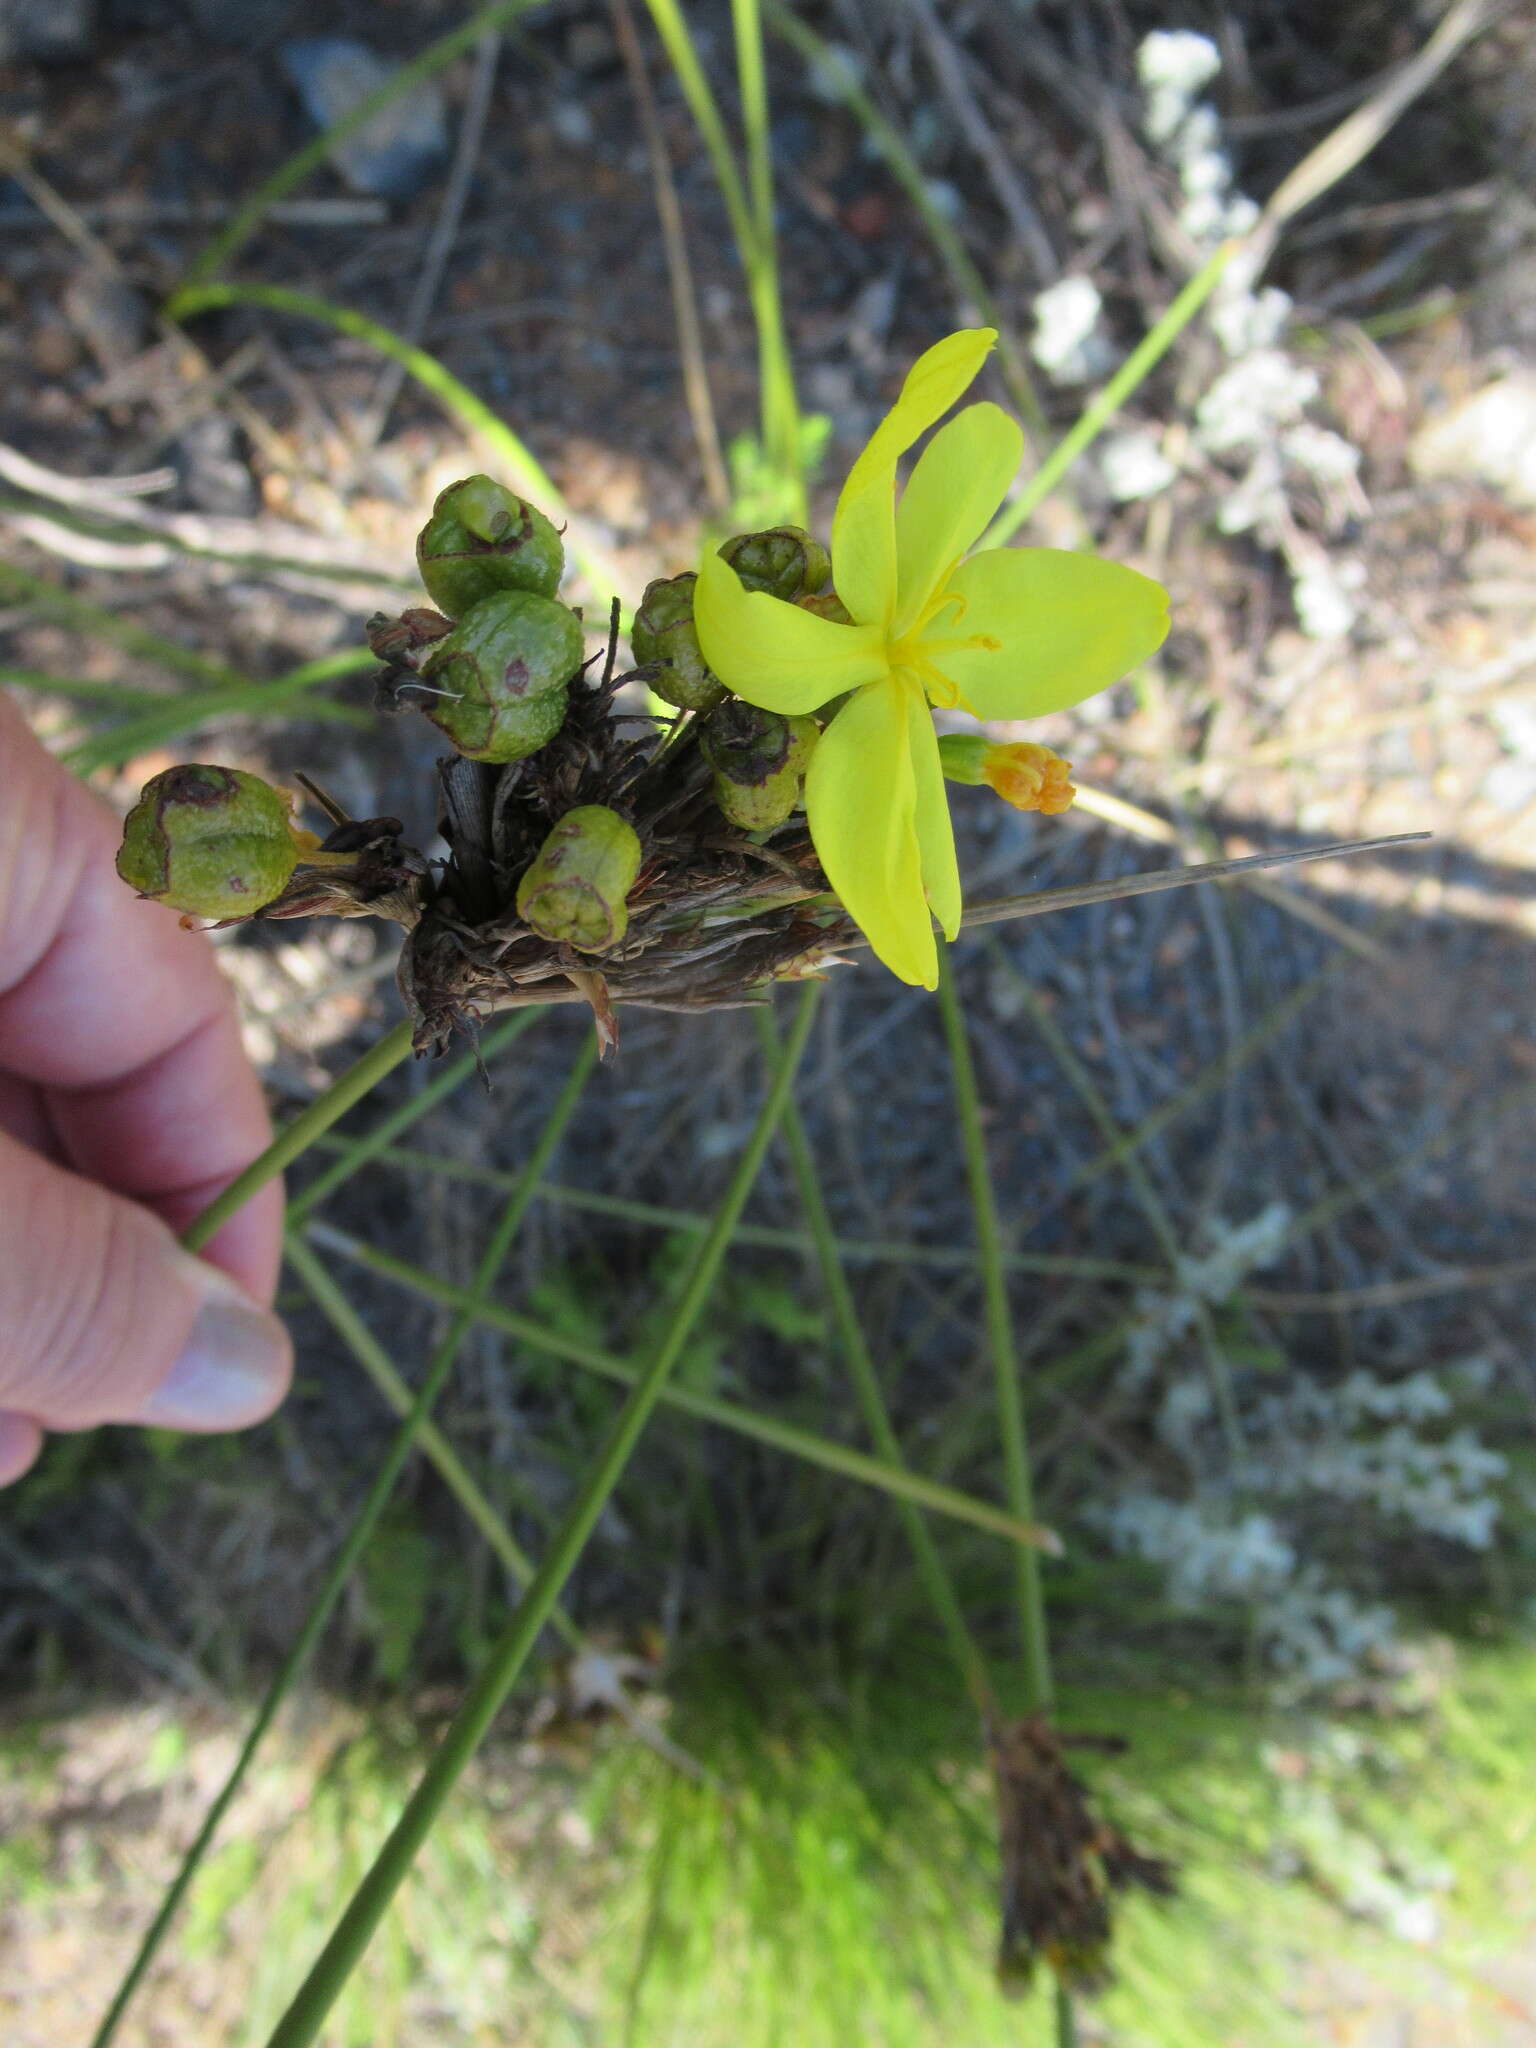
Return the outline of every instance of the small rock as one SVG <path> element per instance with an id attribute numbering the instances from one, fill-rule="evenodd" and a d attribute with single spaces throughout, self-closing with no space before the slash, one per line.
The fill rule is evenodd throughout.
<path id="1" fill-rule="evenodd" d="M 63 63 L 79 61 L 91 55 L 96 27 L 96 0 L 0 0 L 0 63 Z"/>
<path id="2" fill-rule="evenodd" d="M 436 83 L 430 80 L 407 91 L 360 130 L 332 148 L 329 155 L 343 178 L 354 191 L 400 201 L 414 195 L 439 169 L 449 150 L 443 99 Z M 334 125 L 401 70 L 358 42 L 344 38 L 317 38 L 283 44 L 281 60 L 312 119 L 321 130 Z"/>
<path id="3" fill-rule="evenodd" d="M 1482 483 L 1501 493 L 1512 506 L 1536 509 L 1536 371 L 1520 369 L 1468 396 L 1416 431 L 1409 445 L 1409 462 L 1415 474 L 1424 479 L 1453 479 Z"/>

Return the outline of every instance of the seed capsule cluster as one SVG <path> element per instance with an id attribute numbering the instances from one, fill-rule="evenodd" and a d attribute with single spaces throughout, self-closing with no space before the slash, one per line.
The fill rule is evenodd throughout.
<path id="1" fill-rule="evenodd" d="M 454 749 L 438 763 L 446 860 L 432 861 L 404 844 L 398 819 L 349 819 L 318 790 L 333 827 L 323 840 L 294 827 L 289 797 L 244 771 L 209 765 L 171 769 L 148 785 L 128 821 L 119 870 L 137 890 L 193 915 L 223 921 L 327 914 L 388 916 L 406 932 L 397 975 L 424 1051 L 508 1001 L 589 1001 L 610 1044 L 616 1001 L 699 1008 L 730 1001 L 828 954 L 846 924 L 827 892 L 800 808 L 820 727 L 815 717 L 781 717 L 731 697 L 704 663 L 693 619 L 694 575 L 660 579 L 648 586 L 630 629 L 635 668 L 616 673 L 616 623 L 600 680 L 593 675 L 581 615 L 558 596 L 564 565 L 562 537 L 540 511 L 489 476 L 471 476 L 442 491 L 416 543 L 427 602 L 369 621 L 367 640 L 382 664 L 374 695 L 380 710 L 423 713 Z M 737 535 L 720 550 L 748 588 L 821 608 L 833 604 L 827 551 L 799 528 Z M 681 715 L 619 715 L 613 697 L 630 680 Z"/>

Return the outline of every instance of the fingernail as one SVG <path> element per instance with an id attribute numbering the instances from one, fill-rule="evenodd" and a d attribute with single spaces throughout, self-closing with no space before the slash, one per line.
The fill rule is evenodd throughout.
<path id="1" fill-rule="evenodd" d="M 215 1431 L 239 1428 L 264 1419 L 279 1404 L 289 1385 L 292 1361 L 290 1340 L 282 1324 L 205 1266 L 202 1272 L 215 1278 L 212 1287 L 205 1278 L 206 1297 L 180 1358 L 144 1406 L 140 1419 L 147 1424 L 190 1431 Z"/>

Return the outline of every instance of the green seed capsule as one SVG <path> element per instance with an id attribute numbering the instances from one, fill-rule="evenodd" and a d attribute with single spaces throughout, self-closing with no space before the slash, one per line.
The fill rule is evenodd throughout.
<path id="1" fill-rule="evenodd" d="M 691 571 L 673 578 L 655 580 L 648 585 L 632 624 L 631 643 L 637 663 L 661 668 L 651 686 L 668 702 L 680 708 L 702 712 L 721 702 L 726 692 L 708 667 L 701 652 L 694 622 L 694 590 L 698 577 Z"/>
<path id="2" fill-rule="evenodd" d="M 701 748 L 714 773 L 714 797 L 725 818 L 743 830 L 764 831 L 785 822 L 799 801 L 804 776 L 820 732 L 815 720 L 807 716 L 784 717 L 733 699 L 711 715 L 701 735 Z"/>
<path id="3" fill-rule="evenodd" d="M 525 591 L 502 591 L 473 605 L 450 634 L 435 643 L 420 664 L 421 679 L 440 695 L 423 695 L 421 707 L 462 755 L 499 764 L 524 758 L 546 744 L 562 728 L 568 704 L 568 687 L 585 657 L 581 624 L 569 608 L 552 599 Z"/>
<path id="4" fill-rule="evenodd" d="M 746 589 L 765 592 L 790 602 L 822 590 L 831 574 L 830 555 L 806 530 L 792 525 L 738 535 L 720 546 L 719 555 L 733 567 Z"/>
<path id="5" fill-rule="evenodd" d="M 143 896 L 198 917 L 223 920 L 249 916 L 283 893 L 297 864 L 302 842 L 295 836 L 288 797 L 253 774 L 213 765 L 174 766 L 151 779 L 127 817 L 116 863 L 120 877 Z"/>
<path id="6" fill-rule="evenodd" d="M 569 811 L 554 827 L 519 883 L 516 900 L 518 915 L 542 937 L 596 954 L 620 944 L 628 928 L 627 898 L 641 866 L 641 843 L 632 826 L 605 805 L 586 805 Z"/>
<path id="7" fill-rule="evenodd" d="M 553 598 L 558 589 L 564 566 L 563 542 L 551 522 L 528 503 L 488 477 L 479 474 L 448 487 L 436 499 L 432 514 L 417 540 L 417 560 L 422 579 L 434 603 L 452 618 L 462 618 L 473 605 L 497 591 L 522 590 Z"/>

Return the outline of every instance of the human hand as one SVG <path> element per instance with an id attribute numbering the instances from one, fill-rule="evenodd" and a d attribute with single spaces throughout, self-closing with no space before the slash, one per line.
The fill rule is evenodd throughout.
<path id="1" fill-rule="evenodd" d="M 0 1486 L 31 1466 L 46 1430 L 77 1430 L 106 1422 L 152 1424 L 193 1431 L 233 1430 L 266 1418 L 282 1399 L 291 1377 L 291 1343 L 270 1312 L 280 1257 L 281 1187 L 269 1184 L 217 1233 L 202 1260 L 183 1251 L 174 1235 L 265 1147 L 271 1134 L 258 1082 L 241 1048 L 233 1000 L 208 944 L 160 905 L 136 901 L 113 870 L 119 830 L 107 809 L 39 747 L 13 704 L 0 693 Z"/>

